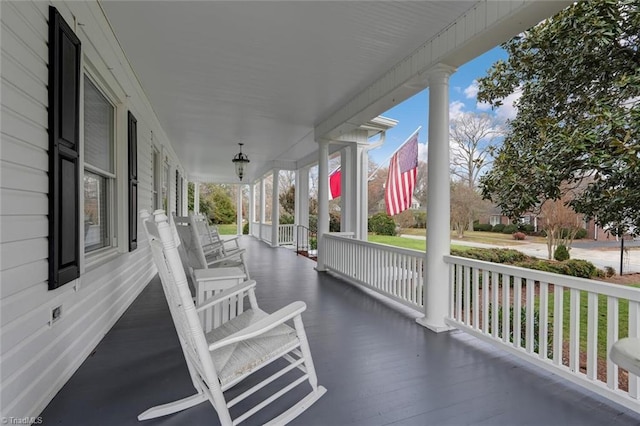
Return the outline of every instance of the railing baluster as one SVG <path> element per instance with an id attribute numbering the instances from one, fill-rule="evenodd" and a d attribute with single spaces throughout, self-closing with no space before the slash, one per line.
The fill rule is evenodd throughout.
<path id="1" fill-rule="evenodd" d="M 463 322 L 462 310 L 463 292 L 463 287 L 464 267 L 458 264 L 456 272 L 456 319 L 461 322 Z"/>
<path id="2" fill-rule="evenodd" d="M 569 366 L 572 372 L 579 372 L 579 352 L 580 330 L 580 325 L 579 321 L 580 317 L 580 291 L 572 288 L 570 291 L 570 333 Z"/>
<path id="3" fill-rule="evenodd" d="M 548 359 L 548 283 L 542 281 L 539 285 L 540 290 L 539 301 L 539 317 L 538 321 L 539 325 L 539 334 L 538 338 L 539 346 L 539 357 L 543 359 Z"/>
<path id="4" fill-rule="evenodd" d="M 522 309 L 522 278 L 518 276 L 514 276 L 513 297 L 514 313 L 513 317 L 514 319 L 514 343 L 513 341 L 515 347 L 521 347 L 522 329 L 521 331 L 522 323 L 521 319 Z"/>
<path id="5" fill-rule="evenodd" d="M 525 334 L 526 338 L 525 345 L 526 350 L 529 354 L 534 352 L 534 312 L 535 284 L 533 280 L 527 278 L 526 285 L 526 327 Z"/>
<path id="6" fill-rule="evenodd" d="M 628 337 L 633 338 L 640 338 L 640 302 L 629 301 L 628 333 Z M 630 373 L 629 376 L 629 397 L 636 399 L 640 399 L 640 377 L 634 375 Z"/>
<path id="7" fill-rule="evenodd" d="M 455 273 L 457 265 L 453 263 L 449 265 L 449 316 L 457 320 L 455 313 Z"/>
<path id="8" fill-rule="evenodd" d="M 495 339 L 499 336 L 498 330 L 499 310 L 499 274 L 491 271 L 491 290 L 492 294 L 491 315 L 491 334 Z"/>
<path id="9" fill-rule="evenodd" d="M 612 362 L 609 356 L 612 347 L 619 337 L 619 321 L 618 300 L 616 297 L 608 296 L 607 299 L 607 373 L 607 386 L 611 389 L 618 389 L 618 366 Z"/>
<path id="10" fill-rule="evenodd" d="M 554 284 L 554 322 L 553 345 L 553 362 L 558 366 L 562 365 L 563 355 L 563 318 L 564 306 L 563 308 L 564 300 L 564 287 L 556 284 Z"/>
<path id="11" fill-rule="evenodd" d="M 502 339 L 504 343 L 509 343 L 511 335 L 510 330 L 510 316 L 511 312 L 510 293 L 510 282 L 511 276 L 503 274 L 502 277 L 502 313 L 503 317 L 502 326 L 503 333 L 502 334 Z"/>
<path id="12" fill-rule="evenodd" d="M 464 269 L 464 320 L 465 324 L 470 325 L 471 311 L 471 267 L 465 266 Z"/>
<path id="13" fill-rule="evenodd" d="M 587 324 L 587 377 L 592 380 L 597 380 L 598 351 L 598 294 L 591 292 L 588 293 Z"/>
<path id="14" fill-rule="evenodd" d="M 489 279 L 490 273 L 486 269 L 481 272 L 483 277 L 482 284 L 482 330 L 485 335 L 489 332 L 489 287 L 490 289 Z"/>
<path id="15" fill-rule="evenodd" d="M 472 306 L 473 314 L 473 322 L 472 324 L 475 329 L 479 329 L 479 300 L 480 296 L 479 291 L 479 285 L 480 279 L 479 277 L 481 272 L 478 268 L 473 268 L 473 288 L 472 292 L 473 302 L 472 300 L 473 308 Z"/>

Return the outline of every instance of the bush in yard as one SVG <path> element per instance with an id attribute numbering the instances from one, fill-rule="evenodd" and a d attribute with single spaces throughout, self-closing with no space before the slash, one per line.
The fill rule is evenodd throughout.
<path id="1" fill-rule="evenodd" d="M 507 234 L 513 234 L 513 233 L 518 231 L 518 226 L 514 224 L 511 224 L 507 225 L 503 228 L 502 233 Z"/>
<path id="2" fill-rule="evenodd" d="M 516 232 L 512 234 L 512 235 L 515 240 L 525 240 L 527 235 L 522 232 Z"/>
<path id="3" fill-rule="evenodd" d="M 368 225 L 369 231 L 379 235 L 385 235 L 394 236 L 396 233 L 396 225 L 394 221 L 390 216 L 385 213 L 377 213 L 369 218 Z"/>
<path id="4" fill-rule="evenodd" d="M 554 259 L 558 261 L 563 261 L 568 260 L 570 259 L 570 255 L 568 250 L 566 246 L 562 245 L 558 245 L 555 250 L 554 253 Z"/>
<path id="5" fill-rule="evenodd" d="M 486 224 L 474 223 L 474 227 L 473 230 L 476 231 L 490 232 L 492 230 L 493 226 L 490 224 Z"/>
<path id="6" fill-rule="evenodd" d="M 493 226 L 492 231 L 493 232 L 502 232 L 504 230 L 505 226 L 504 224 L 497 224 Z"/>
<path id="7" fill-rule="evenodd" d="M 242 230 L 243 234 L 247 235 L 248 233 L 249 235 L 249 224 L 248 222 L 244 224 Z"/>
<path id="8" fill-rule="evenodd" d="M 587 237 L 587 230 L 583 228 L 580 228 L 576 233 L 574 239 L 583 239 Z"/>
<path id="9" fill-rule="evenodd" d="M 294 218 L 292 215 L 285 213 L 284 213 L 280 215 L 279 220 L 279 224 L 294 224 Z"/>
<path id="10" fill-rule="evenodd" d="M 604 276 L 607 277 L 611 277 L 615 275 L 616 273 L 614 268 L 610 266 L 606 266 L 604 272 Z"/>
<path id="11" fill-rule="evenodd" d="M 528 224 L 522 224 L 518 226 L 518 230 L 525 233 L 526 234 L 531 234 L 533 233 L 535 229 L 534 225 Z"/>

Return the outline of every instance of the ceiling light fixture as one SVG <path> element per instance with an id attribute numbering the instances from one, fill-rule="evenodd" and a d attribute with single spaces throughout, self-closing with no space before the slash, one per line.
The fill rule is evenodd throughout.
<path id="1" fill-rule="evenodd" d="M 242 149 L 243 143 L 239 143 L 240 148 L 240 152 L 233 157 L 232 161 L 235 165 L 236 175 L 237 173 L 238 178 L 242 181 L 244 174 L 246 165 L 250 162 L 249 157 L 242 153 Z"/>

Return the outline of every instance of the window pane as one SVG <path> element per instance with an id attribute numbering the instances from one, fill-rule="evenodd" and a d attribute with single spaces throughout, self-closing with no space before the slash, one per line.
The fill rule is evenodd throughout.
<path id="1" fill-rule="evenodd" d="M 84 178 L 84 232 L 85 252 L 89 252 L 109 245 L 109 222 L 107 204 L 107 179 L 91 172 L 85 171 Z"/>
<path id="2" fill-rule="evenodd" d="M 89 78 L 85 76 L 84 83 L 84 160 L 85 162 L 106 172 L 114 173 L 113 156 L 114 108 L 96 87 Z"/>

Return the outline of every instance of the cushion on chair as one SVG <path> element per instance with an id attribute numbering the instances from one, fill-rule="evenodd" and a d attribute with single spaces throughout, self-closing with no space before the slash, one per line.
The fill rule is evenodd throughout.
<path id="1" fill-rule="evenodd" d="M 610 357 L 612 361 L 622 368 L 640 377 L 640 338 L 623 338 L 616 342 L 611 348 Z"/>
<path id="2" fill-rule="evenodd" d="M 278 357 L 294 348 L 299 344 L 299 340 L 294 329 L 284 323 L 257 337 L 223 347 L 210 352 L 221 384 L 223 386 L 248 373 L 270 360 Z M 231 335 L 268 316 L 264 311 L 255 309 L 246 311 L 206 334 L 207 342 L 215 342 Z"/>

